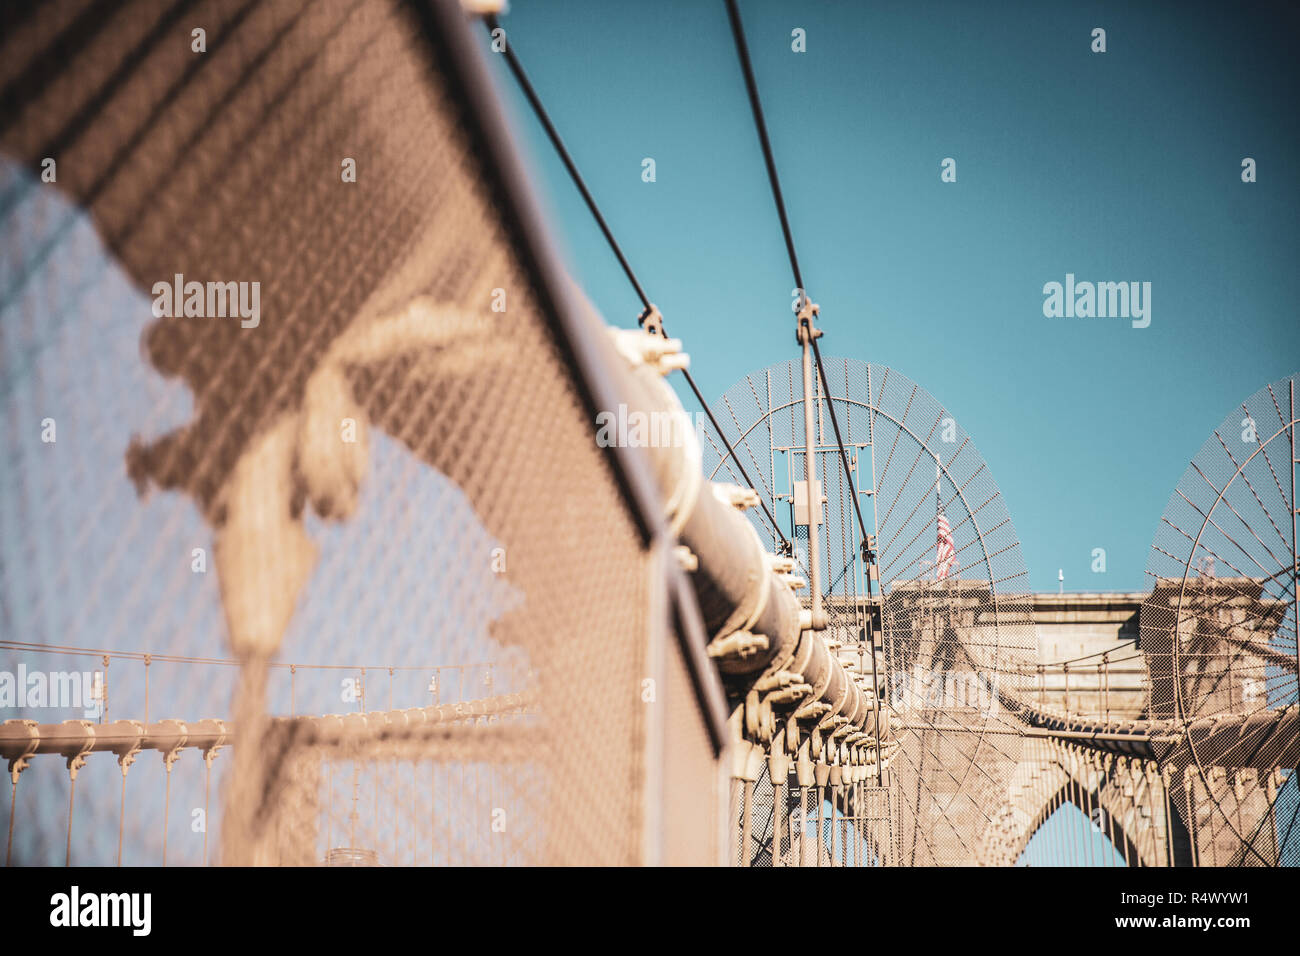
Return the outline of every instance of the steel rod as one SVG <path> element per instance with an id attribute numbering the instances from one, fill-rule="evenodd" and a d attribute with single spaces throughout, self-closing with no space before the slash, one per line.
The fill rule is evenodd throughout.
<path id="1" fill-rule="evenodd" d="M 800 336 L 802 347 L 802 368 L 804 403 L 805 449 L 805 472 L 808 531 L 808 548 L 812 618 L 811 629 L 815 631 L 824 629 L 827 624 L 827 616 L 823 607 L 821 585 L 821 565 L 818 540 L 818 528 L 822 505 L 816 492 L 817 473 L 813 408 L 811 341 L 811 324 L 800 324 Z"/>

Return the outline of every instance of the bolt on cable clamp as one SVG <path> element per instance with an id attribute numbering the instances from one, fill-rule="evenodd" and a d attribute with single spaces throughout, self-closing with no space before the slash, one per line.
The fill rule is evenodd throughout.
<path id="1" fill-rule="evenodd" d="M 742 630 L 712 640 L 707 647 L 707 653 L 710 658 L 716 659 L 720 658 L 745 660 L 761 651 L 766 651 L 769 647 L 769 641 L 766 635 L 756 634 Z"/>
<path id="2" fill-rule="evenodd" d="M 818 700 L 812 700 L 807 702 L 794 712 L 794 717 L 802 719 L 815 719 L 819 718 L 831 709 L 831 704 Z"/>
<path id="3" fill-rule="evenodd" d="M 661 375 L 666 375 L 677 369 L 689 368 L 689 355 L 682 350 L 682 340 L 649 334 L 645 331 L 610 328 L 610 333 L 616 348 L 633 368 L 641 364 L 648 365 Z"/>
<path id="4" fill-rule="evenodd" d="M 723 503 L 742 511 L 761 506 L 761 500 L 757 492 L 753 489 L 728 483 L 714 482 L 712 485 L 715 496 Z"/>
<path id="5" fill-rule="evenodd" d="M 768 553 L 766 559 L 770 570 L 778 574 L 792 574 L 795 570 L 795 563 L 792 557 L 782 554 L 780 555 Z"/>
<path id="6" fill-rule="evenodd" d="M 796 683 L 771 692 L 765 698 L 769 703 L 779 705 L 787 705 L 799 702 L 814 692 L 812 686 L 806 683 Z"/>

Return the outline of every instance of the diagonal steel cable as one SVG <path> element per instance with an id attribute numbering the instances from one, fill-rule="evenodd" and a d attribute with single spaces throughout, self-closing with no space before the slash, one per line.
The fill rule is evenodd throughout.
<path id="1" fill-rule="evenodd" d="M 548 137 L 645 309 L 642 315 L 643 320 L 653 307 L 649 298 L 618 243 L 530 80 L 513 48 L 513 43 L 508 41 L 504 46 L 502 52 L 511 71 Z M 683 376 L 745 482 L 758 496 L 762 510 L 787 551 L 793 553 L 792 546 L 774 517 L 767 502 L 757 489 L 688 369 L 682 369 Z M 483 20 L 490 34 L 501 27 L 495 14 L 489 14 Z M 666 328 L 661 324 L 660 333 L 667 338 Z"/>

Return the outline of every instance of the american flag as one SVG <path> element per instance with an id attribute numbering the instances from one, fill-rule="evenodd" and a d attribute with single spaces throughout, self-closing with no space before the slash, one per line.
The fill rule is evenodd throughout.
<path id="1" fill-rule="evenodd" d="M 949 523 L 945 514 L 940 512 L 937 517 L 937 542 L 935 563 L 937 579 L 941 580 L 947 577 L 956 560 L 954 544 Z"/>

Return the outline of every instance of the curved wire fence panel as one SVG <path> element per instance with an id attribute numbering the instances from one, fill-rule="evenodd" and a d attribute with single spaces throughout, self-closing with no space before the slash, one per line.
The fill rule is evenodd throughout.
<path id="1" fill-rule="evenodd" d="M 725 392 L 714 409 L 741 462 L 793 544 L 800 571 L 808 577 L 809 520 L 817 523 L 830 636 L 843 660 L 860 673 L 871 673 L 870 620 L 881 614 L 884 642 L 877 659 L 876 687 L 904 725 L 903 747 L 889 767 L 898 795 L 897 862 L 909 865 L 959 864 L 980 859 L 980 836 L 1002 802 L 1019 757 L 1022 725 L 1013 708 L 1032 691 L 1036 644 L 1028 597 L 1028 581 L 1012 523 L 990 473 L 967 434 L 939 402 L 900 373 L 881 366 L 827 356 L 825 365 L 830 395 L 816 378 L 813 453 L 824 504 L 821 514 L 806 514 L 804 483 L 808 477 L 801 371 L 796 362 L 783 363 L 751 374 Z M 721 440 L 704 428 L 706 475 L 743 484 Z M 860 500 L 878 571 L 872 574 L 852 502 Z M 749 512 L 757 531 L 778 546 L 780 538 L 761 510 Z M 847 479 L 827 404 L 833 401 L 851 472 Z"/>
<path id="2" fill-rule="evenodd" d="M 1161 518 L 1146 567 L 1153 589 L 1141 612 L 1141 636 L 1151 678 L 1151 715 L 1171 722 L 1177 733 L 1166 760 L 1176 769 L 1177 804 L 1187 823 L 1197 861 L 1207 865 L 1300 865 L 1300 829 L 1293 762 L 1299 734 L 1292 714 L 1297 708 L 1297 545 L 1296 540 L 1297 376 L 1265 386 L 1232 411 L 1206 441 L 1178 483 Z M 1261 730 L 1279 721 L 1283 732 L 1265 736 Z"/>
<path id="3" fill-rule="evenodd" d="M 0 58 L 5 110 L 0 116 L 0 329 L 6 452 L 0 460 L 0 670 L 87 673 L 90 691 L 64 708 L 27 696 L 0 716 L 35 722 L 226 718 L 232 741 L 209 751 L 125 745 L 116 765 L 94 748 L 62 765 L 40 750 L 12 765 L 13 862 L 64 863 L 155 862 L 171 862 L 628 863 L 669 851 L 696 863 L 716 858 L 713 754 L 662 607 L 661 571 L 606 450 L 596 447 L 590 404 L 555 322 L 554 280 L 519 227 L 518 191 L 485 144 L 477 56 L 456 5 L 370 0 L 336 3 L 136 0 L 110 9 L 71 2 L 6 9 Z M 508 717 L 457 715 L 446 731 L 416 733 L 406 712 L 524 693 L 530 705 Z M 661 851 L 663 813 L 647 804 L 645 787 L 679 757 L 691 767 L 673 779 L 680 837 Z M 322 740 L 302 714 L 372 715 L 339 740 Z M 669 730 L 686 736 L 678 751 L 647 740 Z"/>

